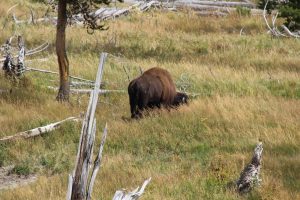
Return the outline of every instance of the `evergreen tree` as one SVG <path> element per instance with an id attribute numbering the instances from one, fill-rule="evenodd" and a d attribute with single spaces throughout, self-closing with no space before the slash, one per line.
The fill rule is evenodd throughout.
<path id="1" fill-rule="evenodd" d="M 66 51 L 66 34 L 67 20 L 73 16 L 78 14 L 83 15 L 84 19 L 84 24 L 87 28 L 89 33 L 93 33 L 93 30 L 97 29 L 100 30 L 105 30 L 105 26 L 102 24 L 97 22 L 97 19 L 93 12 L 95 9 L 104 4 L 108 5 L 110 2 L 110 0 L 48 0 L 50 4 L 59 8 L 57 9 L 58 15 L 57 21 L 56 40 L 56 52 L 58 60 L 60 79 L 60 84 L 59 91 L 57 97 L 58 101 L 69 101 L 69 63 Z M 121 2 L 123 0 L 117 0 Z"/>

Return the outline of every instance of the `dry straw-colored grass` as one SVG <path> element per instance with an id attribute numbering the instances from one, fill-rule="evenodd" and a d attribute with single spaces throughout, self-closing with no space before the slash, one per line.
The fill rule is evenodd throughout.
<path id="1" fill-rule="evenodd" d="M 260 17 L 242 17 L 234 14 L 225 18 L 199 17 L 190 12 L 166 13 L 151 11 L 147 13 L 134 13 L 120 19 L 108 22 L 109 30 L 88 35 L 82 27 L 67 27 L 67 45 L 71 74 L 90 79 L 95 78 L 100 52 L 105 51 L 110 53 L 105 67 L 104 80 L 108 89 L 126 89 L 128 82 L 123 66 L 127 68 L 131 79 L 139 74 L 139 67 L 145 70 L 154 66 L 159 66 L 169 70 L 173 76 L 178 88 L 198 94 L 197 98 L 192 98 L 190 104 L 172 112 L 157 111 L 138 121 L 123 121 L 130 116 L 127 94 L 112 94 L 101 96 L 97 111 L 98 132 L 97 139 L 98 145 L 104 123 L 108 122 L 108 136 L 104 151 L 103 165 L 98 175 L 94 191 L 94 199 L 110 199 L 116 189 L 125 188 L 131 189 L 150 176 L 152 180 L 142 199 L 300 199 L 299 186 L 300 156 L 300 78 L 300 41 L 292 39 L 275 39 L 266 34 L 266 29 Z M 39 178 L 35 183 L 15 189 L 0 191 L 0 199 L 64 199 L 67 185 L 67 174 L 73 170 L 81 124 L 68 123 L 58 130 L 41 137 L 23 141 L 0 144 L 0 165 L 16 165 L 38 174 Z M 25 75 L 26 79 L 17 84 L 9 83 L 1 74 L 0 79 L 0 89 L 12 89 L 12 93 L 0 95 L 0 137 L 39 126 L 71 116 L 77 116 L 86 110 L 87 95 L 72 95 L 70 103 L 61 104 L 54 101 L 56 93 L 46 88 L 49 84 L 55 87 L 58 83 L 58 77 L 31 72 Z M 57 71 L 57 66 L 54 45 L 55 27 L 51 25 L 15 26 L 10 21 L 0 33 L 0 44 L 4 42 L 14 31 L 24 36 L 27 47 L 32 48 L 48 40 L 51 45 L 47 52 L 36 56 L 37 58 L 48 57 L 47 61 L 30 62 L 28 66 Z M 262 174 L 262 186 L 250 194 L 241 197 L 226 185 L 230 182 L 234 181 L 250 158 L 255 144 L 260 140 L 264 142 Z M 26 1 L 0 0 L 0 24 L 4 23 L 6 10 L 16 2 L 33 7 L 41 13 L 46 10 L 45 5 Z M 26 6 L 18 6 L 15 12 L 23 19 Z M 241 27 L 244 34 L 240 36 Z"/>

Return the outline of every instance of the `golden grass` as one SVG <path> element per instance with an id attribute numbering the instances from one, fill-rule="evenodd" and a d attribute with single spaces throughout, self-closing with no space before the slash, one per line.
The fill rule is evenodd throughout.
<path id="1" fill-rule="evenodd" d="M 263 21 L 260 17 L 241 17 L 234 15 L 225 18 L 199 17 L 189 12 L 177 13 L 163 13 L 152 11 L 148 13 L 135 13 L 117 20 L 108 22 L 110 30 L 89 35 L 80 27 L 67 27 L 67 44 L 71 74 L 90 79 L 95 78 L 100 52 L 105 51 L 110 53 L 105 66 L 104 79 L 108 89 L 126 89 L 128 82 L 123 66 L 127 67 L 131 79 L 139 74 L 139 65 L 144 70 L 155 66 L 159 66 L 169 70 L 173 76 L 178 88 L 200 95 L 191 100 L 190 104 L 172 112 L 158 111 L 141 120 L 125 122 L 122 118 L 130 116 L 129 110 L 128 95 L 114 94 L 101 96 L 97 111 L 97 145 L 99 143 L 104 123 L 108 122 L 108 136 L 104 151 L 103 165 L 98 175 L 93 195 L 95 199 L 111 199 L 115 191 L 122 188 L 132 189 L 151 176 L 152 180 L 142 199 L 300 199 L 299 186 L 300 146 L 300 84 L 299 80 L 300 62 L 300 44 L 298 40 L 290 39 L 272 39 L 266 33 Z M 73 170 L 81 124 L 68 123 L 58 130 L 38 138 L 13 142 L 0 145 L 0 160 L 3 165 L 15 164 L 24 165 L 39 176 L 36 183 L 11 190 L 0 191 L 0 199 L 64 199 L 67 185 L 67 174 Z M 1 73 L 0 89 L 12 89 L 12 93 L 0 95 L 0 137 L 26 130 L 71 116 L 77 116 L 86 110 L 88 96 L 72 96 L 70 104 L 59 104 L 54 100 L 56 93 L 46 88 L 48 85 L 57 86 L 59 79 L 55 76 L 31 72 L 26 75 L 26 80 L 16 86 L 7 82 Z M 48 51 L 35 57 L 48 57 L 47 61 L 28 62 L 27 66 L 57 71 L 57 66 L 54 45 L 55 29 L 52 25 L 18 26 L 8 23 L 5 29 L 0 32 L 0 44 L 4 42 L 15 31 L 23 35 L 28 49 L 32 48 L 46 41 L 51 42 Z M 248 195 L 241 197 L 227 187 L 228 183 L 237 179 L 242 168 L 250 160 L 255 144 L 259 139 L 264 143 L 262 174 L 262 186 Z M 0 22 L 4 23 L 5 11 L 17 1 L 2 1 L 0 9 Z M 42 4 L 21 1 L 21 3 L 38 8 L 42 11 L 46 9 Z M 19 7 L 15 11 L 23 18 L 24 9 Z M 238 35 L 242 27 L 245 35 Z"/>

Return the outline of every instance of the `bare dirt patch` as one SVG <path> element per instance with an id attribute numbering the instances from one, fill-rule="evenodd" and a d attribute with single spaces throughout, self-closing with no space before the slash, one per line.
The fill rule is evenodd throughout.
<path id="1" fill-rule="evenodd" d="M 33 182 L 37 180 L 37 176 L 34 174 L 26 175 L 28 176 L 14 174 L 10 173 L 14 166 L 7 166 L 5 167 L 0 167 L 0 190 L 4 189 L 8 189 L 15 188 L 21 186 L 26 185 Z"/>

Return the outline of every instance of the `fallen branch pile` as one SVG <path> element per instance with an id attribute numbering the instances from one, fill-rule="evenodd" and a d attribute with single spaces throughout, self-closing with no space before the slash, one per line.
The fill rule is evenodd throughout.
<path id="1" fill-rule="evenodd" d="M 4 71 L 6 76 L 12 77 L 13 76 L 20 77 L 18 76 L 22 75 L 25 70 L 25 66 L 24 62 L 25 56 L 25 50 L 23 38 L 20 36 L 18 36 L 18 47 L 19 51 L 17 56 L 17 62 L 14 61 L 14 57 L 11 52 L 11 44 L 13 37 L 12 37 L 8 40 L 7 41 L 4 47 L 4 50 L 6 55 L 4 61 L 2 70 L 3 69 Z"/>
<path id="2" fill-rule="evenodd" d="M 126 8 L 121 8 L 103 7 L 90 14 L 92 17 L 97 19 L 101 21 L 106 20 L 114 19 L 121 16 L 126 15 L 133 10 L 138 10 L 142 12 L 144 12 L 150 9 L 150 8 L 154 8 L 161 7 L 161 3 L 157 1 L 152 1 L 148 2 L 138 2 L 133 5 Z M 15 24 L 33 24 L 33 25 L 41 23 L 48 23 L 56 25 L 57 23 L 57 17 L 49 16 L 47 12 L 43 17 L 35 19 L 34 16 L 32 9 L 30 9 L 30 18 L 27 20 L 19 20 L 13 12 L 12 14 L 12 18 Z M 78 15 L 74 15 L 68 19 L 68 24 L 71 25 L 83 25 L 85 20 L 83 15 L 81 14 L 76 14 Z M 17 5 L 12 6 L 7 12 L 8 13 L 12 11 Z"/>
<path id="3" fill-rule="evenodd" d="M 187 8 L 195 11 L 197 15 L 206 16 L 210 15 L 219 16 L 225 16 L 231 13 L 231 12 L 235 12 L 237 7 L 241 7 L 249 9 L 252 15 L 262 15 L 263 11 L 259 9 L 255 9 L 255 4 L 248 1 L 242 2 L 217 1 L 209 0 L 204 1 L 198 0 L 177 0 L 179 1 L 168 2 L 170 1 L 165 1 L 161 2 L 157 1 L 151 1 L 148 3 L 149 5 L 153 4 L 161 8 L 172 11 L 175 11 Z M 136 3 L 140 1 L 125 0 L 125 2 L 134 3 Z"/>
<path id="4" fill-rule="evenodd" d="M 134 190 L 133 191 L 126 194 L 125 190 L 120 190 L 116 191 L 115 196 L 114 194 L 113 200 L 138 200 L 140 198 L 144 191 L 146 187 L 149 183 L 151 180 L 151 178 L 150 178 L 146 180 L 145 180 L 143 184 L 140 188 L 138 187 Z"/>
<path id="5" fill-rule="evenodd" d="M 271 14 L 272 20 L 272 25 L 270 25 L 267 19 L 266 13 L 267 15 L 266 9 L 269 2 L 269 0 L 267 0 L 265 5 L 264 7 L 263 14 L 264 20 L 269 30 L 268 32 L 273 36 L 276 37 L 289 37 L 300 38 L 300 30 L 293 32 L 288 29 L 285 25 L 281 25 L 283 32 L 279 30 L 277 26 L 276 25 L 276 21 L 279 13 L 277 10 L 272 16 Z"/>
<path id="6" fill-rule="evenodd" d="M 128 14 L 134 10 L 145 12 L 152 8 L 160 8 L 171 11 L 176 11 L 185 8 L 189 8 L 195 11 L 199 15 L 205 16 L 208 15 L 225 16 L 231 12 L 235 11 L 237 7 L 242 7 L 250 9 L 252 15 L 261 14 L 263 10 L 255 9 L 255 4 L 248 1 L 242 2 L 216 1 L 212 1 L 206 0 L 207 1 L 193 0 L 181 0 L 175 1 L 171 3 L 168 1 L 159 1 L 155 0 L 151 1 L 147 1 L 125 0 L 125 3 L 133 4 L 130 7 L 124 8 L 103 7 L 97 10 L 90 14 L 94 18 L 100 21 L 114 19 Z M 15 24 L 31 24 L 48 23 L 56 25 L 57 21 L 57 17 L 50 16 L 47 12 L 43 17 L 35 19 L 34 14 L 32 9 L 30 9 L 30 18 L 26 20 L 19 20 L 13 12 L 12 17 Z M 85 20 L 83 14 L 74 15 L 68 19 L 68 24 L 73 25 L 83 25 Z M 7 13 L 11 12 L 16 6 L 16 5 L 9 9 Z"/>
<path id="7" fill-rule="evenodd" d="M 45 43 L 33 49 L 26 51 L 24 41 L 21 35 L 17 36 L 17 45 L 18 47 L 16 48 L 12 46 L 12 41 L 15 36 L 10 37 L 3 46 L 4 47 L 0 50 L 4 53 L 4 58 L 0 59 L 0 63 L 3 62 L 3 64 L 2 68 L 4 71 L 6 76 L 18 78 L 26 71 L 25 60 L 25 56 L 29 56 L 40 52 L 46 49 L 49 45 L 48 43 Z M 16 60 L 14 59 L 17 58 Z"/>

